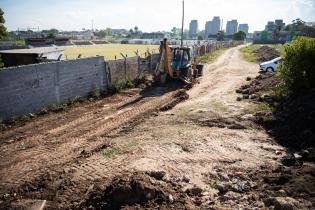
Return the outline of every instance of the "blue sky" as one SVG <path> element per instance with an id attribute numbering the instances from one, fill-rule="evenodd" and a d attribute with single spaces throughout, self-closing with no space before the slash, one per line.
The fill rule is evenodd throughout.
<path id="1" fill-rule="evenodd" d="M 0 7 L 5 11 L 6 27 L 10 30 L 25 29 L 28 27 L 44 29 L 55 28 L 62 30 L 80 30 L 83 28 L 91 28 L 91 23 L 94 19 L 94 27 L 99 29 L 108 27 L 115 28 L 124 28 L 129 29 L 137 25 L 140 30 L 147 31 L 170 30 L 173 26 L 180 27 L 181 23 L 181 0 L 79 0 L 52 0 L 48 1 L 38 0 L 0 0 Z M 188 28 L 189 20 L 194 19 L 199 19 L 199 28 L 203 29 L 206 21 L 211 20 L 213 16 L 221 16 L 224 21 L 223 29 L 227 20 L 234 19 L 238 19 L 239 23 L 248 23 L 251 31 L 263 29 L 268 20 L 273 20 L 278 18 L 283 19 L 287 23 L 292 21 L 293 19 L 300 18 L 306 21 L 315 21 L 315 0 L 185 0 L 186 7 L 185 28 Z"/>

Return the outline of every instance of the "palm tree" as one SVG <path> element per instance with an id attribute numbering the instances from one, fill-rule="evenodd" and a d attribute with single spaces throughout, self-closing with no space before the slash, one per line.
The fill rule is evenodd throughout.
<path id="1" fill-rule="evenodd" d="M 135 34 L 138 34 L 138 28 L 139 30 L 138 26 L 135 26 L 134 29 Z"/>

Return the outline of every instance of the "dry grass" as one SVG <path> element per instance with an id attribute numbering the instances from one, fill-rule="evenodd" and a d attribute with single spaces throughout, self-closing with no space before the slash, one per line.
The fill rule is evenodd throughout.
<path id="1" fill-rule="evenodd" d="M 73 59 L 77 58 L 80 53 L 83 57 L 90 57 L 99 55 L 100 56 L 104 56 L 106 61 L 107 60 L 114 60 L 116 55 L 118 60 L 122 58 L 122 57 L 120 53 L 127 54 L 128 57 L 132 57 L 135 56 L 135 53 L 138 49 L 140 57 L 144 57 L 145 53 L 148 49 L 151 52 L 158 53 L 158 50 L 159 46 L 157 45 L 142 45 L 122 44 L 107 44 L 109 45 L 84 46 L 70 47 L 65 49 L 65 54 L 67 59 Z"/>

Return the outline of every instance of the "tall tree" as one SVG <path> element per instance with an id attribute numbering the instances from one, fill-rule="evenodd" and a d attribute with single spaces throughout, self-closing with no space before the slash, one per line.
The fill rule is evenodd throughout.
<path id="1" fill-rule="evenodd" d="M 4 16 L 3 18 L 4 13 L 0 7 L 0 40 L 4 40 L 2 39 L 6 37 L 8 33 L 6 27 L 4 25 L 5 21 Z M 1 69 L 4 65 L 1 59 L 1 56 L 0 58 L 0 67 Z"/>
<path id="2" fill-rule="evenodd" d="M 4 16 L 4 13 L 2 9 L 0 7 L 0 40 L 1 40 L 6 37 L 8 33 L 6 27 L 4 26 L 5 20 L 3 14 Z"/>
<path id="3" fill-rule="evenodd" d="M 139 30 L 138 26 L 135 26 L 134 29 L 135 34 L 138 34 L 138 30 Z"/>
<path id="4" fill-rule="evenodd" d="M 113 33 L 112 29 L 108 27 L 107 29 L 106 27 L 106 34 L 107 36 L 111 36 Z"/>

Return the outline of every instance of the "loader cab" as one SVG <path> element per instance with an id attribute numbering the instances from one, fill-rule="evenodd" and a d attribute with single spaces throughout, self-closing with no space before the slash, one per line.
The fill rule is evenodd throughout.
<path id="1" fill-rule="evenodd" d="M 172 52 L 172 67 L 174 70 L 175 71 L 179 70 L 181 73 L 182 74 L 186 76 L 189 68 L 190 68 L 191 58 L 190 48 L 184 47 L 174 47 L 176 48 L 171 48 Z"/>

